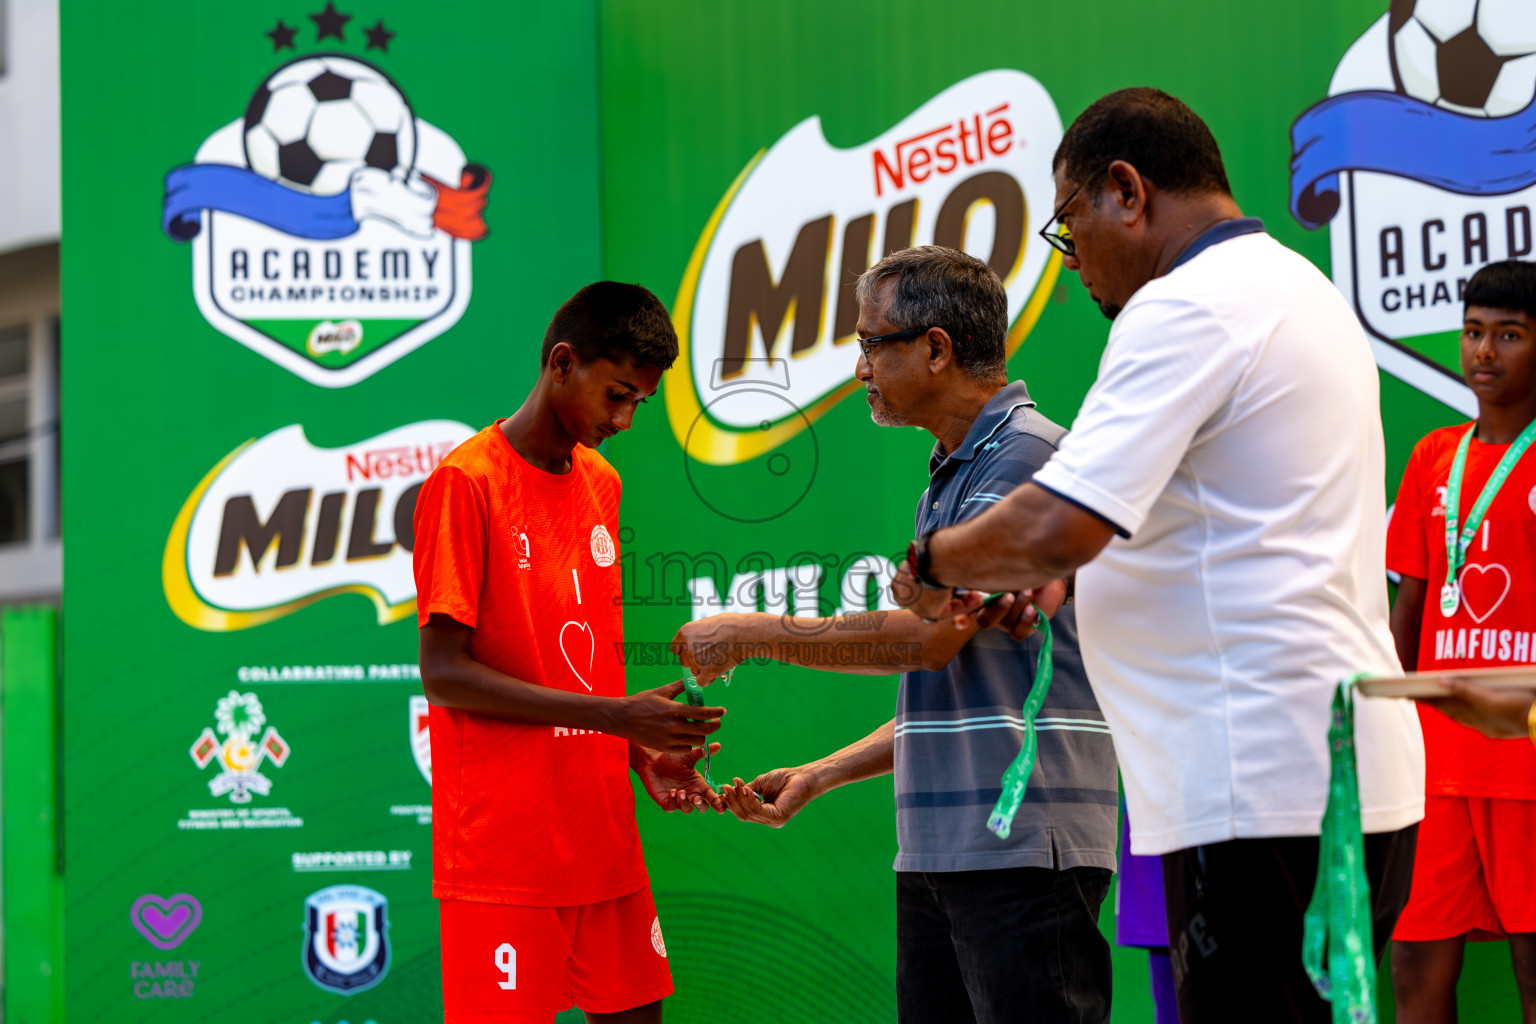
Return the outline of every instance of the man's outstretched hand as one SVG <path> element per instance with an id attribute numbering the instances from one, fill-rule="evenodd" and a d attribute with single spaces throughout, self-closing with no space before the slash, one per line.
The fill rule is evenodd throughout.
<path id="1" fill-rule="evenodd" d="M 699 748 L 679 753 L 661 753 L 632 745 L 632 765 L 649 795 L 666 812 L 680 810 L 686 813 L 712 808 L 719 813 L 725 813 L 725 803 L 721 795 L 713 791 L 695 767 L 705 751 Z M 709 752 L 712 756 L 720 750 L 720 743 L 711 743 Z"/>
<path id="2" fill-rule="evenodd" d="M 749 784 L 736 777 L 732 784 L 722 787 L 722 795 L 726 807 L 740 820 L 768 825 L 775 828 L 783 827 L 801 808 L 821 794 L 810 773 L 805 767 L 776 769 L 759 776 Z"/>
<path id="3" fill-rule="evenodd" d="M 1493 689 L 1462 679 L 1451 679 L 1446 683 L 1451 695 L 1443 698 L 1421 699 L 1420 702 L 1433 706 L 1457 722 L 1475 729 L 1492 738 L 1514 738 L 1528 736 L 1528 717 L 1532 703 L 1532 695 L 1529 691 Z"/>

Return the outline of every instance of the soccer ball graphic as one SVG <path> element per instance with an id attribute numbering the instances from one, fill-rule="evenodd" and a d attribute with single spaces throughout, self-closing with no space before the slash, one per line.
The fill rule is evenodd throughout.
<path id="1" fill-rule="evenodd" d="M 278 69 L 257 89 L 248 106 L 244 121 L 244 144 L 248 167 L 262 176 L 298 190 L 323 196 L 345 192 L 354 171 L 365 166 L 403 173 L 413 167 L 416 147 L 415 120 L 407 101 L 396 85 L 379 69 L 350 57 L 327 56 L 301 58 Z"/>
<path id="2" fill-rule="evenodd" d="M 1529 0 L 1392 0 L 1389 18 L 1391 60 L 1396 89 L 1409 96 L 1468 116 L 1503 117 L 1525 109 L 1536 95 L 1536 4 Z"/>

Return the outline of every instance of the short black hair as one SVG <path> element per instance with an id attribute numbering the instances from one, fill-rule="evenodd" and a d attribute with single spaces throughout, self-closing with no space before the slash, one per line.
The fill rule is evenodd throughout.
<path id="1" fill-rule="evenodd" d="M 582 288 L 559 308 L 546 330 L 541 353 L 541 366 L 547 365 L 553 347 L 562 340 L 568 343 L 582 361 L 605 358 L 615 362 L 630 360 L 637 366 L 652 366 L 667 370 L 677 358 L 679 347 L 675 329 L 666 308 L 654 294 L 642 286 L 611 281 L 599 281 Z"/>
<path id="2" fill-rule="evenodd" d="M 1009 328 L 1006 290 L 1001 280 L 986 262 L 958 250 L 932 244 L 900 250 L 885 257 L 859 277 L 855 290 L 860 303 L 868 303 L 883 281 L 894 280 L 891 304 L 884 314 L 888 322 L 899 329 L 941 327 L 951 335 L 955 364 L 972 379 L 987 381 L 1006 375 L 1006 337 Z"/>
<path id="3" fill-rule="evenodd" d="M 1475 306 L 1524 312 L 1536 322 L 1536 263 L 1508 260 L 1487 264 L 1477 271 L 1468 281 L 1463 293 L 1464 308 Z"/>
<path id="4" fill-rule="evenodd" d="M 1158 188 L 1172 193 L 1232 193 L 1219 148 L 1208 126 L 1186 104 L 1163 91 L 1148 87 L 1120 89 L 1097 100 L 1075 119 L 1062 138 L 1052 160 L 1053 173 L 1063 168 L 1067 181 L 1081 184 L 1116 160 L 1125 160 Z"/>

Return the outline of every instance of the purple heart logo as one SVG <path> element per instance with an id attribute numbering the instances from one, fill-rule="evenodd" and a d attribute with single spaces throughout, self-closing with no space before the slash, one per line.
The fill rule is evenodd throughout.
<path id="1" fill-rule="evenodd" d="M 161 950 L 170 950 L 180 945 L 200 924 L 202 913 L 199 902 L 189 894 L 179 893 L 165 899 L 153 893 L 143 895 L 134 902 L 130 910 L 130 922 L 152 945 Z"/>

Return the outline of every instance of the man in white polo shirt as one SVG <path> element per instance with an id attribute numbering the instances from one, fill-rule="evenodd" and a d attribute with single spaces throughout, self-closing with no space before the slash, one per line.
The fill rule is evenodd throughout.
<path id="1" fill-rule="evenodd" d="M 1384 454 L 1376 369 L 1362 330 L 1341 296 L 1318 269 L 1265 234 L 1261 222 L 1243 217 L 1231 193 L 1214 137 L 1188 106 L 1155 89 L 1127 89 L 1096 101 L 1067 131 L 1053 161 L 1059 209 L 1044 233 L 1114 324 L 1097 378 L 1066 440 L 1034 479 L 973 520 L 917 538 L 909 555 L 908 600 L 927 618 L 971 608 L 985 592 L 1033 587 L 1076 570 L 1080 633 L 1089 677 L 1113 734 L 1124 777 L 1134 853 L 1162 855 L 1172 949 L 1182 1023 L 1330 1020 L 1301 966 L 1302 914 L 1313 890 L 1328 782 L 1330 698 L 1339 679 L 1352 672 L 1396 673 L 1384 573 Z M 1402 701 L 1361 700 L 1356 715 L 1363 821 L 1378 956 L 1407 897 L 1418 822 L 1423 816 L 1423 746 L 1413 707 Z"/>

